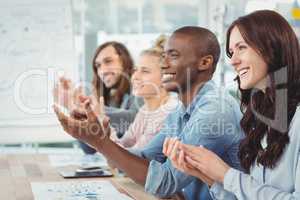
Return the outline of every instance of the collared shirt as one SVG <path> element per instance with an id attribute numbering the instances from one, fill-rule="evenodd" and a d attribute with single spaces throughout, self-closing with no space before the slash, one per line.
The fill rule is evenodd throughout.
<path id="1" fill-rule="evenodd" d="M 250 169 L 250 174 L 246 174 L 238 170 L 232 168 L 225 174 L 224 181 L 224 185 L 218 184 L 214 184 L 211 188 L 211 193 L 214 199 L 224 199 L 228 200 L 233 199 L 246 200 L 250 199 L 261 200 L 265 200 L 269 199 L 276 200 L 300 200 L 300 136 L 299 132 L 300 128 L 300 107 L 298 107 L 295 113 L 292 121 L 290 125 L 289 133 L 290 142 L 285 149 L 283 154 L 275 168 L 271 169 L 265 167 L 255 162 Z"/>
<path id="2" fill-rule="evenodd" d="M 183 190 L 186 199 L 209 199 L 208 190 L 207 186 L 203 184 L 196 178 L 183 173 L 173 167 L 171 161 L 164 156 L 162 152 L 164 138 L 177 136 L 183 143 L 199 146 L 201 145 L 215 152 L 231 166 L 236 168 L 240 167 L 239 162 L 237 157 L 237 153 L 240 141 L 244 136 L 239 124 L 242 115 L 237 102 L 229 93 L 222 88 L 217 88 L 213 81 L 209 81 L 202 87 L 189 105 L 185 108 L 183 104 L 180 104 L 175 111 L 168 116 L 161 131 L 154 138 L 143 150 L 135 153 L 151 161 L 148 170 L 145 188 L 146 192 L 150 193 L 162 198 L 169 197 Z"/>

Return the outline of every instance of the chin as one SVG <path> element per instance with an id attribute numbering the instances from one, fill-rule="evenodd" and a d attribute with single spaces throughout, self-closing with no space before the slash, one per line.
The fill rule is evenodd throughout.
<path id="1" fill-rule="evenodd" d="M 163 84 L 163 88 L 168 92 L 179 92 L 179 88 L 177 84 L 173 83 L 166 83 L 168 84 Z"/>
<path id="2" fill-rule="evenodd" d="M 117 85 L 115 82 L 109 81 L 111 82 L 104 83 L 107 88 L 112 88 Z"/>
<path id="3" fill-rule="evenodd" d="M 252 87 L 248 84 L 241 84 L 240 87 L 241 89 L 246 90 L 253 88 L 254 87 Z"/>
<path id="4" fill-rule="evenodd" d="M 142 94 L 141 94 L 138 92 L 132 92 L 133 95 L 137 97 L 143 97 Z"/>

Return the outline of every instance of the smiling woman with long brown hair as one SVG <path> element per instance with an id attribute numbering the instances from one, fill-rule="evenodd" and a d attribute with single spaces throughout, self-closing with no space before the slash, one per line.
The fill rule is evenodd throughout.
<path id="1" fill-rule="evenodd" d="M 241 142 L 238 156 L 245 172 L 234 169 L 229 166 L 215 154 L 204 147 L 197 147 L 181 143 L 175 139 L 166 139 L 164 149 L 164 153 L 171 158 L 175 166 L 186 173 L 194 175 L 210 185 L 211 194 L 214 199 L 257 199 L 262 200 L 273 199 L 300 199 L 300 110 L 298 106 L 300 101 L 300 51 L 298 39 L 288 22 L 280 15 L 273 11 L 261 10 L 239 18 L 232 23 L 227 32 L 226 52 L 235 70 L 238 74 L 237 78 L 241 97 L 241 107 L 244 115 L 240 123 L 246 136 Z"/>

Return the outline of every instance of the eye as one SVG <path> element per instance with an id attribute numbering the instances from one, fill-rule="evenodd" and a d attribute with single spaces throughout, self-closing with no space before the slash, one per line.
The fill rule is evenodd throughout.
<path id="1" fill-rule="evenodd" d="M 104 62 L 105 64 L 109 64 L 113 61 L 111 60 L 105 60 Z"/>
<path id="2" fill-rule="evenodd" d="M 145 73 L 150 73 L 150 71 L 145 69 L 143 69 L 142 72 Z"/>
<path id="3" fill-rule="evenodd" d="M 100 68 L 101 65 L 98 63 L 96 63 L 95 66 L 95 68 Z"/>
<path id="4" fill-rule="evenodd" d="M 170 56 L 171 58 L 176 59 L 179 55 L 176 53 L 171 53 Z"/>
<path id="5" fill-rule="evenodd" d="M 239 50 L 243 50 L 247 48 L 246 47 L 245 45 L 239 45 L 238 48 Z"/>

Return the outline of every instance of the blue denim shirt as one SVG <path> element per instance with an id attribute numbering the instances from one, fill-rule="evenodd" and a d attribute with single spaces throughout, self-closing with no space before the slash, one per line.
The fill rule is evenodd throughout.
<path id="1" fill-rule="evenodd" d="M 183 104 L 180 104 L 175 111 L 168 116 L 161 131 L 154 138 L 144 149 L 136 153 L 150 161 L 145 187 L 146 192 L 153 194 L 161 198 L 169 197 L 182 190 L 186 199 L 210 199 L 209 191 L 207 186 L 203 184 L 196 178 L 183 173 L 173 167 L 170 160 L 166 159 L 162 152 L 164 138 L 177 136 L 184 143 L 198 146 L 201 145 L 215 152 L 231 166 L 239 169 L 240 165 L 237 156 L 238 147 L 240 142 L 244 135 L 240 127 L 239 123 L 242 115 L 237 102 L 224 88 L 217 88 L 213 81 L 209 81 L 200 89 L 195 97 L 186 109 Z"/>

